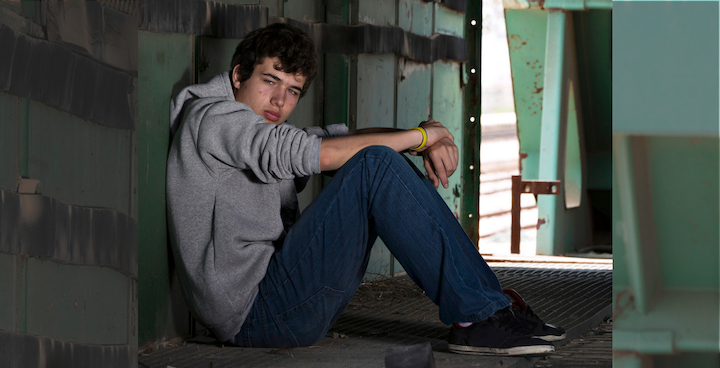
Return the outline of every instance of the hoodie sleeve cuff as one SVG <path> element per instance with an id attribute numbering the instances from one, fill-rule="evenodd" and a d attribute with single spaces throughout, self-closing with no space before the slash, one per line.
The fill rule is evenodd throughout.
<path id="1" fill-rule="evenodd" d="M 321 173 L 320 160 L 320 153 L 321 139 L 315 139 L 312 145 L 312 150 L 310 155 L 311 163 L 311 169 L 313 173 Z"/>
<path id="2" fill-rule="evenodd" d="M 341 136 L 346 136 L 349 134 L 349 130 L 347 126 L 343 124 L 334 124 L 324 127 L 314 126 L 303 128 L 308 135 L 314 135 L 321 138 L 325 138 Z"/>

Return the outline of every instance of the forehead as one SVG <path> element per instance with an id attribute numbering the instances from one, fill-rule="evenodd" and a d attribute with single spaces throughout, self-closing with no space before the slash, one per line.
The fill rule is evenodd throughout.
<path id="1" fill-rule="evenodd" d="M 271 74 L 279 78 L 283 81 L 287 83 L 297 83 L 302 86 L 306 79 L 306 77 L 300 73 L 294 74 L 286 73 L 282 71 L 275 69 L 275 65 L 280 64 L 279 59 L 274 57 L 273 58 L 267 57 L 262 60 L 262 62 L 255 67 L 255 73 L 265 74 L 263 73 Z"/>

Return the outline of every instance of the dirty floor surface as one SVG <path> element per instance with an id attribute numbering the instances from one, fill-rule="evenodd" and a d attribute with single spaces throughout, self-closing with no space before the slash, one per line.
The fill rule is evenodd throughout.
<path id="1" fill-rule="evenodd" d="M 611 350 L 606 348 L 610 340 L 612 325 L 607 320 L 611 312 L 612 264 L 494 263 L 490 263 L 503 286 L 515 288 L 546 322 L 563 326 L 567 331 L 568 338 L 559 344 L 556 353 L 543 359 L 537 358 L 483 357 L 456 354 L 448 352 L 446 340 L 449 328 L 438 320 L 438 309 L 407 276 L 365 283 L 360 289 L 338 321 L 316 346 L 291 349 L 271 349 L 224 347 L 212 339 L 200 337 L 179 345 L 171 345 L 139 357 L 139 366 L 157 368 L 280 367 L 383 367 L 387 348 L 430 342 L 436 367 L 579 367 L 587 359 L 599 362 L 596 366 L 609 367 Z M 598 338 L 589 343 L 584 343 L 589 336 Z"/>

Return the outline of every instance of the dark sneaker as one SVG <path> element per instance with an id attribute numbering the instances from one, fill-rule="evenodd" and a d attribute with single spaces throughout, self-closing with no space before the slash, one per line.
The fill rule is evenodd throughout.
<path id="1" fill-rule="evenodd" d="M 531 336 L 548 341 L 559 341 L 565 339 L 565 330 L 561 327 L 545 323 L 533 312 L 531 308 L 515 290 L 511 289 L 505 289 L 502 291 L 512 299 L 512 308 L 515 315 L 520 321 L 527 325 L 527 328 Z"/>
<path id="2" fill-rule="evenodd" d="M 448 340 L 448 347 L 450 351 L 463 354 L 488 355 L 515 356 L 542 355 L 554 352 L 554 346 L 549 342 L 539 339 L 530 337 L 521 332 L 524 328 L 515 317 L 509 308 L 503 308 L 484 321 L 475 323 L 467 327 L 463 328 L 453 323 Z"/>

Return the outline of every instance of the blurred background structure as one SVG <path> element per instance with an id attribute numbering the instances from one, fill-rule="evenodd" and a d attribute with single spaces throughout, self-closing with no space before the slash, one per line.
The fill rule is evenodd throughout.
<path id="1" fill-rule="evenodd" d="M 520 161 L 514 98 L 504 9 L 502 0 L 486 0 L 482 2 L 481 82 L 482 110 L 481 119 L 482 133 L 480 143 L 480 204 L 479 249 L 482 254 L 503 255 L 511 254 L 510 244 L 511 238 L 511 207 L 512 203 L 511 176 L 520 174 Z M 520 255 L 535 255 L 536 239 L 537 210 L 534 196 L 526 196 L 521 197 L 523 208 L 521 215 L 522 225 Z"/>
<path id="2" fill-rule="evenodd" d="M 137 365 L 138 254 L 137 249 L 138 209 L 137 174 L 137 5 L 130 2 L 106 1 L 98 2 L 4 1 L 0 3 L 0 364 L 4 367 L 132 367 Z"/>
<path id="3" fill-rule="evenodd" d="M 613 287 L 614 318 L 613 367 L 720 367 L 720 275 L 719 160 L 720 156 L 718 31 L 720 27 L 718 2 L 614 2 L 613 35 L 613 181 L 617 190 L 613 192 L 613 244 L 616 248 Z M 703 44 L 691 41 L 702 37 Z"/>
<path id="4" fill-rule="evenodd" d="M 612 252 L 611 237 L 611 74 L 611 1 L 597 1 L 571 4 L 552 1 L 528 1 L 483 1 L 483 105 L 481 151 L 480 250 L 482 254 L 565 255 L 576 254 L 610 256 Z M 525 187 L 533 182 L 560 181 L 557 194 L 520 195 L 520 233 L 516 241 L 521 246 L 513 251 L 509 245 L 512 240 L 511 224 L 512 184 L 511 175 L 520 175 Z"/>

